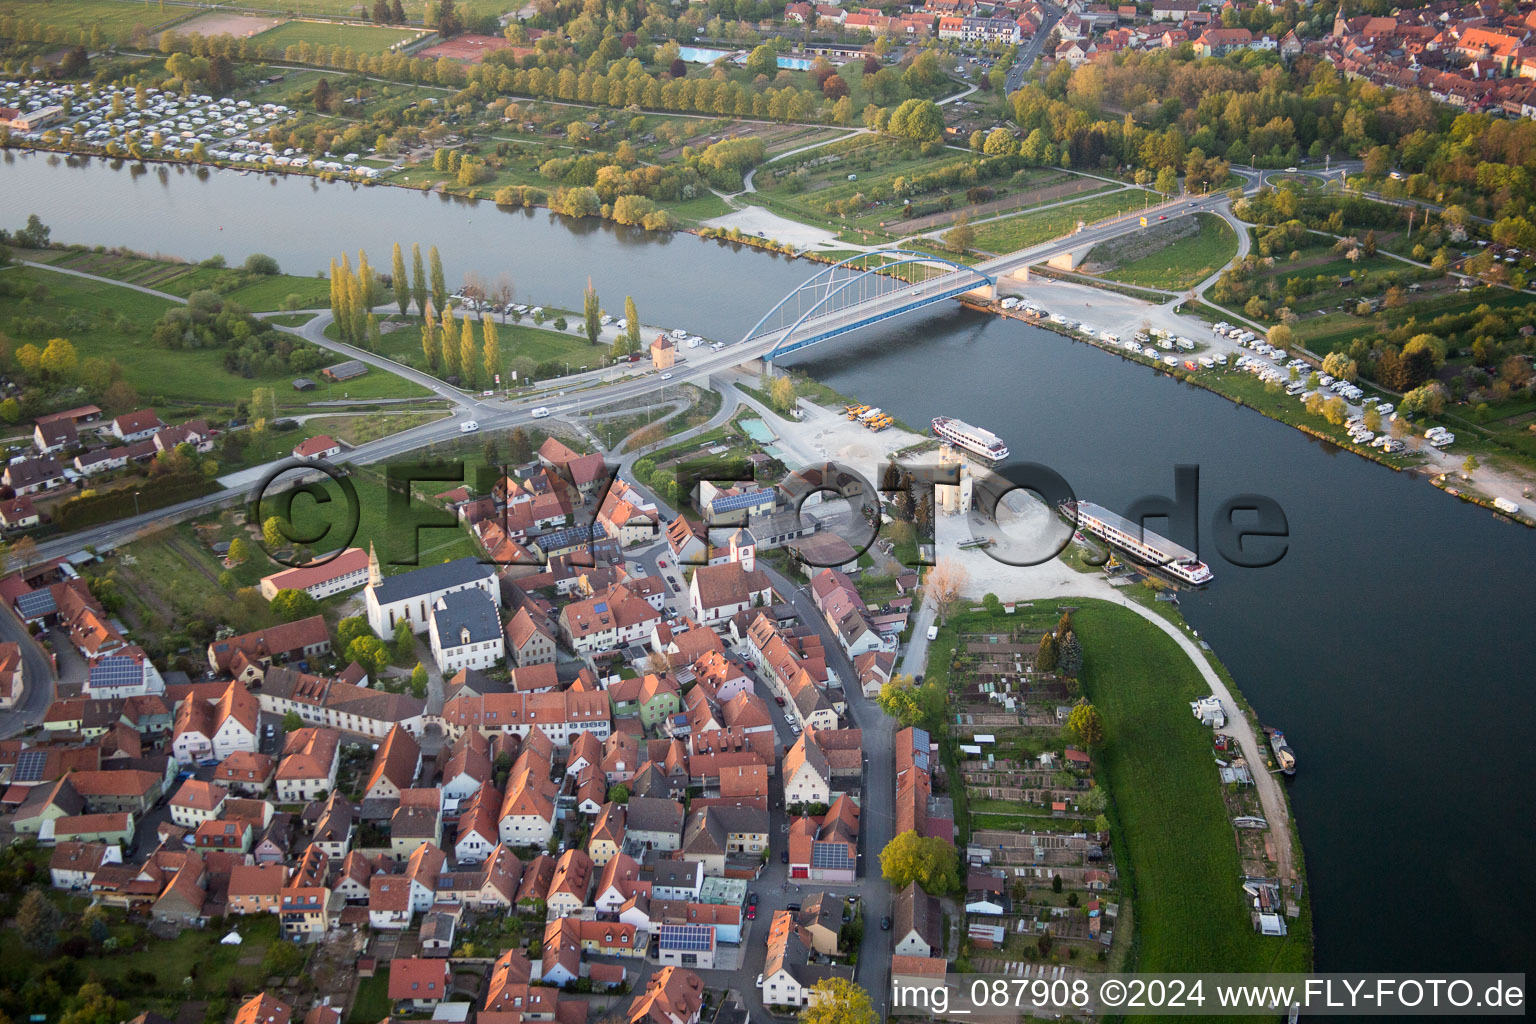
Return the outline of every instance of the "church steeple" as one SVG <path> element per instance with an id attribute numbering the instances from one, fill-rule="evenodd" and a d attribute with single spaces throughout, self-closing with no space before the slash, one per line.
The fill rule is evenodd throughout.
<path id="1" fill-rule="evenodd" d="M 369 568 L 368 587 L 377 587 L 382 581 L 382 575 L 373 542 L 370 539 L 369 558 Z"/>

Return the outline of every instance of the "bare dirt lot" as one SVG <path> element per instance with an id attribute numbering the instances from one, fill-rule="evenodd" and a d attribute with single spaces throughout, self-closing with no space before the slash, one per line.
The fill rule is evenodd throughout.
<path id="1" fill-rule="evenodd" d="M 282 17 L 263 17 L 233 13 L 211 12 L 194 18 L 177 27 L 177 31 L 186 34 L 199 33 L 206 37 L 215 35 L 228 34 L 238 38 L 252 36 L 285 23 L 289 19 Z"/>

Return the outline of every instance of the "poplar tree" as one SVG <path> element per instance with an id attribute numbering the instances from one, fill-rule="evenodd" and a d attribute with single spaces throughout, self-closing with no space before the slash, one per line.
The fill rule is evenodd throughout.
<path id="1" fill-rule="evenodd" d="M 626 354 L 640 352 L 640 328 L 636 306 L 632 296 L 626 296 L 625 307 L 625 315 L 627 331 L 626 348 Z"/>
<path id="2" fill-rule="evenodd" d="M 459 372 L 459 348 L 456 342 L 459 336 L 451 306 L 446 306 L 443 311 L 442 320 L 442 329 L 440 337 L 443 365 L 447 374 L 456 376 Z"/>
<path id="3" fill-rule="evenodd" d="M 461 335 L 459 345 L 459 360 L 462 386 L 471 388 L 475 380 L 475 370 L 476 358 L 479 349 L 472 319 L 467 314 L 461 322 Z"/>
<path id="4" fill-rule="evenodd" d="M 418 243 L 413 243 L 412 293 L 418 312 L 424 315 L 428 315 L 426 279 L 421 251 Z"/>
<path id="5" fill-rule="evenodd" d="M 483 339 L 483 363 L 486 375 L 486 382 L 488 386 L 494 386 L 500 367 L 499 342 L 496 325 L 494 319 L 490 317 L 484 317 L 482 321 Z"/>
<path id="6" fill-rule="evenodd" d="M 429 247 L 429 257 L 431 290 L 434 304 L 440 308 L 445 308 L 447 304 L 447 296 L 445 280 L 440 256 L 436 247 Z"/>
<path id="7" fill-rule="evenodd" d="M 392 262 L 392 283 L 395 297 L 401 316 L 407 315 L 411 297 L 402 248 L 398 242 L 393 245 Z"/>
<path id="8" fill-rule="evenodd" d="M 422 343 L 423 351 L 429 370 L 436 370 L 439 363 L 439 346 L 437 340 L 437 325 L 434 311 L 429 302 L 424 307 L 424 318 L 422 330 Z"/>
<path id="9" fill-rule="evenodd" d="M 585 330 L 590 344 L 596 345 L 600 330 L 600 321 L 601 313 L 598 295 L 589 276 L 584 295 L 584 316 Z"/>
<path id="10" fill-rule="evenodd" d="M 377 352 L 381 346 L 381 334 L 376 315 L 370 311 L 366 317 L 365 338 L 366 342 L 365 347 L 371 352 Z"/>

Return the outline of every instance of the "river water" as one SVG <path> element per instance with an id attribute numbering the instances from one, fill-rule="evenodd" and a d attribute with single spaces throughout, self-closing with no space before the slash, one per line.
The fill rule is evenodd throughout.
<path id="1" fill-rule="evenodd" d="M 1530 613 L 1536 534 L 1445 496 L 1426 483 L 1350 455 L 1210 393 L 1037 328 L 952 307 L 875 328 L 798 353 L 795 365 L 916 425 L 940 414 L 959 415 L 1001 434 L 1017 459 L 1045 463 L 1064 476 L 1079 496 L 1119 510 L 1143 494 L 1172 494 L 1174 465 L 1199 464 L 1202 551 L 1217 577 L 1211 589 L 1183 598 L 1184 614 L 1227 665 L 1266 723 L 1284 728 L 1301 764 L 1291 786 L 1311 883 L 1319 970 L 1526 970 L 1535 959 L 1531 779 L 1523 761 L 1536 747 L 1530 692 L 1536 644 Z M 267 252 L 290 274 L 320 272 L 345 247 L 386 268 L 393 242 L 438 245 L 451 287 L 471 270 L 489 281 L 507 272 L 524 300 L 577 309 L 589 274 L 610 308 L 633 293 L 643 319 L 730 341 L 817 267 L 686 235 L 660 238 L 624 228 L 398 190 L 271 178 L 6 153 L 0 163 L 0 188 L 14 228 L 36 211 L 61 241 L 119 245 L 197 260 L 219 252 L 235 264 L 252 251 Z M 1209 520 L 1224 498 L 1249 491 L 1271 496 L 1287 514 L 1291 538 L 1287 556 L 1269 569 L 1240 569 L 1221 560 L 1209 539 Z"/>

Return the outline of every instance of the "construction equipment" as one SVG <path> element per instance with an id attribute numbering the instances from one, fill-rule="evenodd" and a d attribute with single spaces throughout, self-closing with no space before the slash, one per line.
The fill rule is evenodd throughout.
<path id="1" fill-rule="evenodd" d="M 858 418 L 870 408 L 868 405 L 850 405 L 844 408 L 848 419 L 853 420 Z"/>

